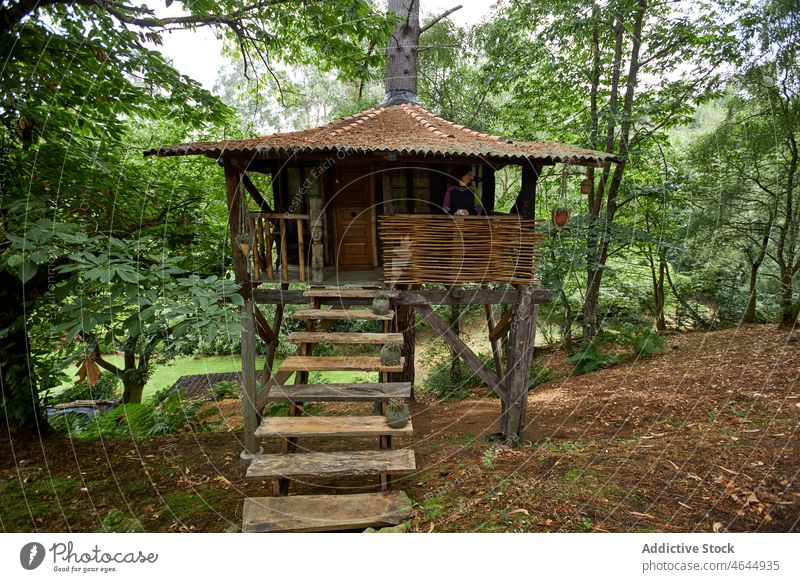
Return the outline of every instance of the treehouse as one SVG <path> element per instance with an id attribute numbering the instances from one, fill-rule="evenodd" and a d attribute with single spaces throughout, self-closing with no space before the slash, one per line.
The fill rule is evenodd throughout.
<path id="1" fill-rule="evenodd" d="M 390 0 L 389 9 L 402 17 L 387 47 L 387 93 L 382 105 L 316 128 L 235 141 L 202 142 L 154 148 L 145 155 L 166 156 L 202 155 L 211 158 L 224 168 L 234 271 L 244 297 L 242 351 L 243 459 L 249 478 L 273 481 L 273 496 L 245 499 L 242 531 L 320 531 L 395 524 L 409 516 L 411 504 L 403 492 L 389 492 L 392 483 L 417 470 L 412 444 L 413 418 L 404 425 L 388 421 L 387 402 L 413 398 L 416 314 L 420 316 L 500 398 L 498 429 L 503 439 L 518 442 L 525 427 L 528 377 L 533 352 L 538 304 L 549 301 L 549 291 L 536 288 L 537 249 L 541 239 L 534 216 L 537 181 L 543 167 L 558 164 L 600 166 L 617 161 L 613 155 L 559 143 L 516 141 L 479 132 L 434 115 L 420 105 L 416 96 L 416 52 L 421 31 L 416 0 Z M 431 306 L 484 304 L 493 361 L 489 366 L 433 311 Z M 382 493 L 288 496 L 290 481 L 354 476 L 375 476 Z M 471 169 L 481 214 L 462 216 L 446 212 L 446 190 L 467 167 Z M 521 167 L 521 186 L 511 214 L 495 210 L 495 172 L 511 164 Z M 396 342 L 402 346 L 399 356 L 325 356 L 314 352 L 320 344 L 371 345 L 382 352 Z M 303 305 L 291 313 L 305 329 L 288 334 L 298 351 L 274 366 L 285 305 Z M 304 416 L 305 402 L 364 402 L 363 414 L 348 416 Z M 378 382 L 327 384 L 308 382 L 316 371 L 364 371 L 377 376 Z M 372 320 L 380 329 L 367 332 L 336 331 L 336 321 Z M 288 417 L 262 416 L 263 408 L 274 402 L 289 403 Z M 345 450 L 328 450 L 327 437 L 354 443 Z M 380 292 L 390 301 L 388 310 L 369 309 Z M 263 341 L 264 367 L 257 372 L 257 341 Z M 269 322 L 261 309 L 264 304 L 275 304 L 275 318 Z M 274 449 L 278 442 L 282 452 L 264 453 L 263 444 Z M 373 442 L 378 449 L 363 450 L 364 440 Z M 271 197 L 255 184 L 269 183 Z M 494 314 L 498 305 L 506 306 L 501 317 Z M 267 174 L 268 181 L 255 179 L 256 174 Z M 499 346 L 505 337 L 506 353 Z"/>
<path id="2" fill-rule="evenodd" d="M 418 313 L 501 398 L 500 432 L 507 439 L 520 439 L 525 425 L 527 382 L 535 334 L 537 304 L 550 300 L 548 291 L 534 288 L 539 236 L 534 218 L 537 179 L 543 167 L 563 163 L 596 167 L 615 160 L 612 155 L 560 143 L 515 141 L 478 132 L 438 117 L 414 102 L 389 103 L 316 128 L 237 141 L 203 142 L 155 148 L 145 153 L 158 156 L 202 155 L 218 161 L 224 169 L 235 274 L 244 294 L 242 358 L 245 431 L 243 459 L 250 460 L 249 477 L 276 479 L 276 494 L 286 494 L 290 477 L 377 473 L 387 489 L 391 478 L 415 470 L 412 451 L 391 451 L 391 437 L 408 435 L 413 427 L 389 428 L 381 413 L 390 397 L 412 397 L 414 376 L 414 315 Z M 431 309 L 432 304 L 485 304 L 495 366 L 487 366 Z M 303 453 L 294 467 L 281 455 L 261 455 L 261 438 L 281 437 L 285 453 L 295 451 L 298 438 L 322 436 L 377 436 L 380 448 L 371 459 L 360 453 Z M 483 215 L 455 216 L 445 212 L 444 199 L 455 165 L 472 166 Z M 377 357 L 314 356 L 314 346 L 321 343 L 382 344 L 395 341 L 403 343 L 401 363 L 386 365 Z M 275 524 L 275 516 L 297 507 L 267 498 L 246 501 L 245 529 L 279 531 L 285 524 Z M 306 322 L 305 331 L 291 333 L 288 339 L 299 344 L 297 355 L 284 359 L 276 373 L 272 372 L 284 308 L 288 304 L 306 304 L 292 314 Z M 521 185 L 512 214 L 495 211 L 495 171 L 509 165 L 521 166 Z M 371 415 L 348 417 L 302 417 L 303 402 L 353 401 L 374 403 Z M 380 373 L 379 383 L 347 384 L 307 384 L 310 371 L 357 370 Z M 331 320 L 376 319 L 383 323 L 381 333 L 331 332 Z M 386 292 L 393 308 L 383 316 L 365 308 L 380 289 Z M 261 417 L 261 411 L 269 402 L 291 402 L 289 418 Z M 258 190 L 250 174 L 269 174 L 272 197 Z M 266 342 L 264 369 L 257 373 L 255 341 Z M 269 323 L 258 307 L 269 302 L 277 305 L 275 320 Z M 506 361 L 500 356 L 499 341 L 508 335 Z M 494 305 L 511 306 L 495 322 Z"/>

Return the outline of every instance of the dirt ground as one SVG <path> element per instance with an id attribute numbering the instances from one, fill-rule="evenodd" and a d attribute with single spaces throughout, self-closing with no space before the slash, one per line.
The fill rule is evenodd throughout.
<path id="1" fill-rule="evenodd" d="M 412 407 L 415 436 L 395 441 L 395 445 L 415 448 L 418 472 L 394 483 L 416 502 L 411 531 L 637 532 L 800 531 L 800 388 L 800 333 L 791 334 L 771 326 L 755 325 L 707 333 L 668 335 L 665 354 L 573 378 L 563 351 L 543 352 L 540 357 L 557 372 L 556 378 L 531 392 L 523 444 L 516 448 L 485 439 L 499 429 L 500 400 L 478 393 L 463 401 L 441 403 L 421 392 Z M 244 481 L 236 400 L 217 404 L 234 432 L 187 434 L 147 439 L 73 440 L 55 434 L 42 440 L 0 440 L 0 527 L 4 531 L 103 531 L 103 521 L 113 509 L 139 522 L 145 531 L 234 531 L 240 526 L 243 497 L 271 495 L 270 483 Z M 345 493 L 372 490 L 374 480 L 336 480 L 293 484 L 292 493 Z M 335 450 L 342 442 L 303 440 L 300 449 Z M 326 405 L 321 414 L 343 414 L 366 409 L 357 405 Z M 377 443 L 364 441 L 363 448 L 376 448 Z M 277 442 L 266 448 L 278 452 Z"/>

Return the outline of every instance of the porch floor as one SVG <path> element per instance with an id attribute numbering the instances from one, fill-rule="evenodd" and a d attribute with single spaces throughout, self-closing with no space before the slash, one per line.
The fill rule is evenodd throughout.
<path id="1" fill-rule="evenodd" d="M 306 268 L 306 281 L 300 281 L 298 265 L 289 265 L 289 278 L 284 280 L 279 268 L 275 273 L 275 278 L 271 280 L 266 279 L 254 280 L 254 286 L 266 286 L 279 285 L 283 283 L 296 284 L 302 284 L 315 287 L 331 287 L 354 286 L 366 288 L 384 288 L 384 271 L 382 266 L 366 270 L 342 270 L 335 266 L 331 266 L 323 268 L 323 281 L 311 283 L 311 274 L 310 269 Z"/>

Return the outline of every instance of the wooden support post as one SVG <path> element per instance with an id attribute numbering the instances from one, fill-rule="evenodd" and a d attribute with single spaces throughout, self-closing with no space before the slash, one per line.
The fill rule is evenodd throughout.
<path id="1" fill-rule="evenodd" d="M 410 382 L 412 386 L 411 391 L 411 398 L 414 399 L 415 363 L 415 312 L 413 306 L 405 305 L 399 305 L 395 303 L 393 307 L 395 311 L 395 331 L 403 333 L 403 344 L 401 352 L 401 356 L 405 358 L 404 370 L 399 373 L 391 373 L 390 377 L 391 381 L 404 382 Z"/>
<path id="2" fill-rule="evenodd" d="M 391 189 L 390 172 L 387 165 L 381 173 L 381 195 L 383 206 L 383 216 L 393 216 L 395 213 L 395 208 Z"/>
<path id="3" fill-rule="evenodd" d="M 242 190 L 242 174 L 237 160 L 225 157 L 224 162 L 224 170 L 226 186 L 228 213 L 228 220 L 232 246 L 232 254 L 235 279 L 241 286 L 241 294 L 246 299 L 250 297 L 252 288 L 247 271 L 248 258 L 236 243 L 236 239 L 244 222 L 245 205 Z"/>
<path id="4" fill-rule="evenodd" d="M 537 314 L 537 305 L 531 301 L 532 291 L 530 287 L 519 287 L 520 298 L 518 304 L 514 306 L 508 343 L 508 349 L 505 385 L 507 396 L 503 410 L 502 421 L 502 434 L 505 439 L 514 442 L 520 442 L 525 424 L 525 416 L 527 407 L 528 377 L 532 358 L 535 339 L 535 330 Z"/>
<path id="5" fill-rule="evenodd" d="M 535 214 L 536 189 L 538 177 L 541 170 L 541 165 L 535 164 L 529 160 L 522 163 L 521 189 L 516 202 L 517 212 L 523 219 L 535 219 Z"/>
<path id="6" fill-rule="evenodd" d="M 491 214 L 495 209 L 496 188 L 495 175 L 495 170 L 493 167 L 486 165 L 484 169 L 485 174 L 483 179 L 482 196 L 482 204 L 487 214 Z"/>
<path id="7" fill-rule="evenodd" d="M 242 327 L 243 325 L 241 352 L 242 362 L 242 393 L 244 444 L 244 450 L 241 456 L 243 460 L 253 455 L 261 453 L 260 448 L 255 436 L 257 425 L 258 411 L 255 406 L 256 394 L 256 363 L 255 340 L 256 333 L 255 329 L 254 306 L 252 299 L 247 299 L 243 308 L 242 317 Z"/>

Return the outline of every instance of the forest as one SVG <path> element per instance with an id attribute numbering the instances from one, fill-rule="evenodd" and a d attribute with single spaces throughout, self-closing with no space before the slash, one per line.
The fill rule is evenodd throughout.
<path id="1" fill-rule="evenodd" d="M 128 2 L 4 0 L 0 6 L 0 224 L 0 376 L 2 416 L 10 437 L 76 430 L 46 417 L 53 402 L 91 397 L 123 399 L 149 420 L 147 437 L 196 429 L 201 423 L 169 399 L 169 385 L 147 383 L 177 361 L 239 354 L 243 300 L 234 279 L 223 175 L 218 165 L 204 157 L 148 158 L 141 154 L 150 147 L 204 140 L 233 139 L 313 127 L 376 105 L 383 96 L 386 42 L 395 23 L 382 3 L 366 0 L 327 2 L 179 1 L 181 16 L 161 16 L 149 5 Z M 424 12 L 418 66 L 419 100 L 433 113 L 481 132 L 519 140 L 563 142 L 618 155 L 621 163 L 594 168 L 559 165 L 545 169 L 537 185 L 536 212 L 545 233 L 537 286 L 552 291 L 552 301 L 540 307 L 537 346 L 564 356 L 561 367 L 536 359 L 532 388 L 557 376 L 573 376 L 643 361 L 645 382 L 658 376 L 657 357 L 694 334 L 746 332 L 788 346 L 800 313 L 800 157 L 800 10 L 793 0 L 703 0 L 699 2 L 516 0 L 493 4 L 480 22 L 460 27 L 444 14 Z M 227 62 L 212 91 L 179 72 L 156 48 L 172 29 L 211 29 L 223 42 Z M 479 382 L 445 353 L 417 377 L 441 402 L 468 395 Z M 519 191 L 519 171 L 512 166 L 497 172 L 497 210 L 510 211 Z M 467 338 L 482 310 L 439 309 Z M 118 422 L 82 428 L 89 437 L 120 433 Z M 797 350 L 774 361 L 774 366 L 796 374 Z M 505 455 L 488 448 L 477 462 L 492 469 Z M 552 218 L 557 208 L 569 211 L 568 225 L 556 228 Z M 432 523 L 444 510 L 433 501 L 422 512 Z M 549 453 L 566 451 L 544 431 Z M 579 531 L 593 529 L 581 515 L 571 521 Z M 580 186 L 586 177 L 601 186 L 585 193 Z M 783 532 L 799 526 L 787 518 L 778 526 Z M 295 347 L 282 344 L 280 358 Z"/>

